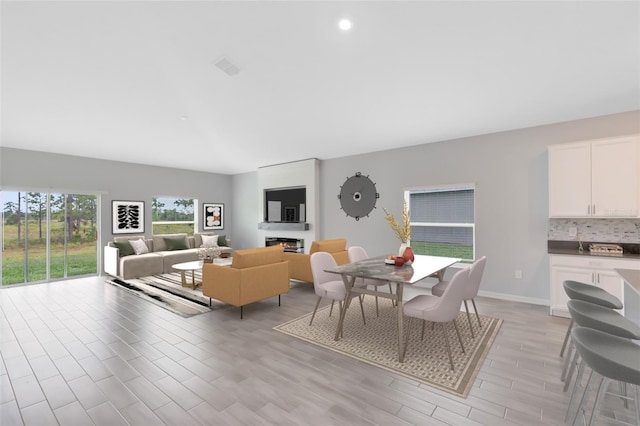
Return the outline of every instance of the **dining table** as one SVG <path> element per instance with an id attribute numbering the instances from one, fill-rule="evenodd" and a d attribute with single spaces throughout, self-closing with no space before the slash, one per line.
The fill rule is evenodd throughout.
<path id="1" fill-rule="evenodd" d="M 325 269 L 326 272 L 341 275 L 346 289 L 346 293 L 335 335 L 335 341 L 339 340 L 343 333 L 344 320 L 348 306 L 353 294 L 366 294 L 389 299 L 396 302 L 397 310 L 398 342 L 398 360 L 402 363 L 404 359 L 403 293 L 404 285 L 412 285 L 428 277 L 436 277 L 441 281 L 447 268 L 459 262 L 461 259 L 457 258 L 423 255 L 415 255 L 412 263 L 399 266 L 386 263 L 387 256 L 373 257 L 352 263 L 339 265 Z M 357 278 L 374 279 L 397 284 L 395 294 L 362 287 L 355 287 L 354 284 Z M 383 286 L 375 286 L 376 289 Z"/>

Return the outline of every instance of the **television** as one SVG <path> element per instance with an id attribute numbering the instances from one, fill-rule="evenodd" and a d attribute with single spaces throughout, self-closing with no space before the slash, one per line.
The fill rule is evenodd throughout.
<path id="1" fill-rule="evenodd" d="M 277 188 L 265 190 L 265 222 L 305 222 L 306 218 L 306 187 L 291 187 L 289 188 Z"/>

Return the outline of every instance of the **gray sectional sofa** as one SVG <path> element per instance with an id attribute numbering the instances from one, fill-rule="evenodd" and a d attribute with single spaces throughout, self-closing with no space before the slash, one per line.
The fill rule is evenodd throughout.
<path id="1" fill-rule="evenodd" d="M 106 273 L 124 280 L 146 276 L 175 272 L 171 265 L 179 263 L 198 260 L 198 250 L 202 245 L 202 235 L 215 235 L 211 233 L 195 233 L 193 237 L 184 233 L 180 234 L 167 234 L 155 235 L 150 239 L 146 239 L 142 236 L 122 236 L 116 237 L 104 247 L 104 268 Z M 141 240 L 147 245 L 148 253 L 141 254 L 129 253 L 133 250 L 128 242 Z M 232 253 L 232 249 L 227 246 L 220 246 L 222 252 Z"/>

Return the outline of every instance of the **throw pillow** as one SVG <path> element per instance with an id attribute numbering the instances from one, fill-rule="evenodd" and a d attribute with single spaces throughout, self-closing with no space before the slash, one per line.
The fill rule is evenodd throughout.
<path id="1" fill-rule="evenodd" d="M 129 241 L 124 241 L 120 242 L 113 242 L 114 246 L 119 249 L 119 256 L 122 257 L 126 256 L 133 255 L 135 252 Z"/>
<path id="2" fill-rule="evenodd" d="M 189 248 L 187 244 L 186 238 L 182 236 L 165 236 L 164 240 L 167 247 L 167 250 L 171 251 L 176 250 L 183 250 Z"/>
<path id="3" fill-rule="evenodd" d="M 129 242 L 133 249 L 136 255 L 145 254 L 143 253 L 148 253 L 148 248 L 144 240 L 142 239 L 138 239 L 140 240 L 130 240 Z"/>
<path id="4" fill-rule="evenodd" d="M 228 243 L 226 239 L 226 235 L 219 235 L 218 238 L 217 242 L 219 246 L 228 246 Z"/>
<path id="5" fill-rule="evenodd" d="M 219 241 L 219 236 L 217 235 L 202 235 L 202 243 L 201 247 L 206 248 L 218 247 Z"/>

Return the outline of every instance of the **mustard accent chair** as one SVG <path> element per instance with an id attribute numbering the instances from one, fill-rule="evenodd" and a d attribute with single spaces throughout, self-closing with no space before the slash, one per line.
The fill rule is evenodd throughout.
<path id="1" fill-rule="evenodd" d="M 313 283 L 314 281 L 311 266 L 311 255 L 317 252 L 326 252 L 330 253 L 339 265 L 350 263 L 347 248 L 347 243 L 346 239 L 341 238 L 337 239 L 314 241 L 308 254 L 302 253 L 284 252 L 284 258 L 289 261 L 289 278 Z"/>
<path id="2" fill-rule="evenodd" d="M 284 258 L 284 249 L 280 246 L 273 246 L 250 249 L 234 250 L 231 266 L 223 266 L 207 263 L 203 264 L 202 285 L 202 294 L 210 298 L 210 305 L 212 298 L 241 308 L 240 313 L 243 319 L 243 306 L 248 304 L 278 295 L 278 302 L 280 306 L 280 295 L 289 292 L 290 287 L 288 262 Z"/>

